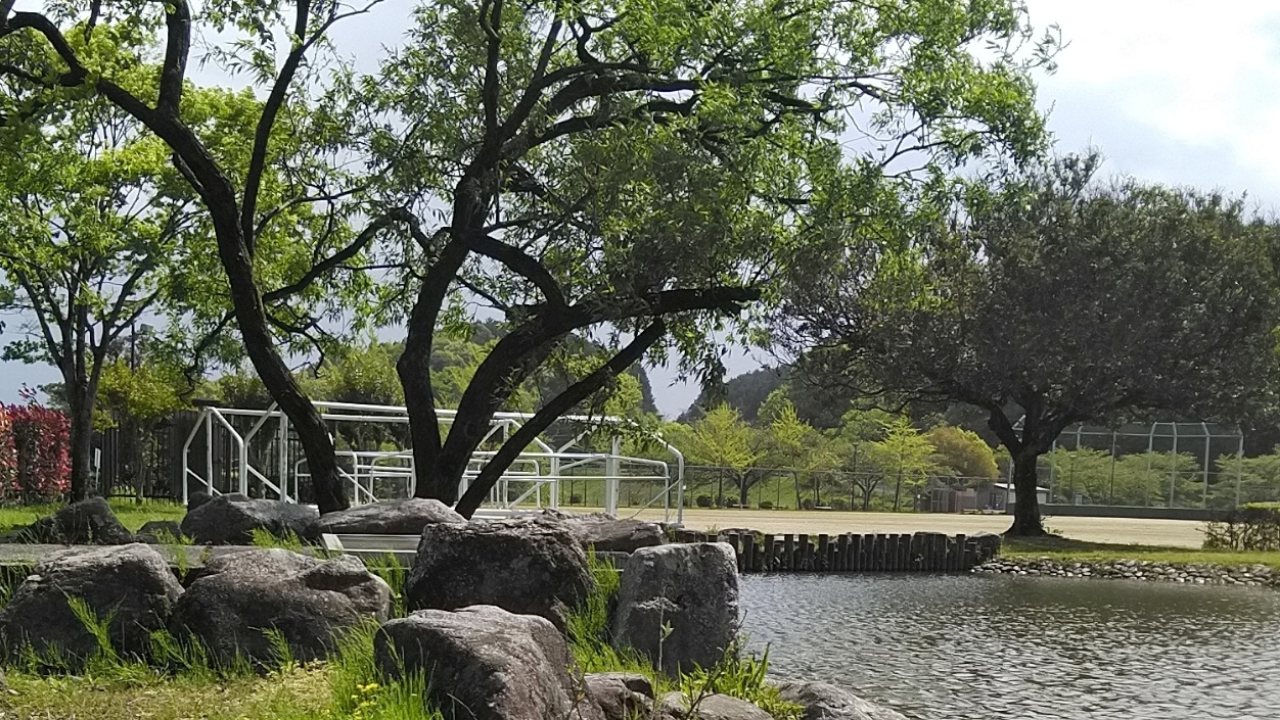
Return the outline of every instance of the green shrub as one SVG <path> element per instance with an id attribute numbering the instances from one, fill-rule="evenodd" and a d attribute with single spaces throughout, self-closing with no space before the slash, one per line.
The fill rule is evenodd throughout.
<path id="1" fill-rule="evenodd" d="M 774 509 L 774 502 L 767 500 L 763 500 L 758 503 L 759 509 L 766 510 L 770 510 Z"/>
<path id="2" fill-rule="evenodd" d="M 1264 552 L 1280 551 L 1280 507 L 1260 507 L 1255 504 L 1231 511 L 1221 520 L 1208 523 L 1205 532 L 1204 548 L 1208 550 L 1218 550 Z"/>

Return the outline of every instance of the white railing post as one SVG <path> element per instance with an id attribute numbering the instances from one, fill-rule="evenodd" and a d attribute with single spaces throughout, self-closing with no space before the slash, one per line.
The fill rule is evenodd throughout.
<path id="1" fill-rule="evenodd" d="M 620 466 L 619 457 L 621 453 L 621 438 L 615 435 L 611 439 L 610 455 L 606 458 L 605 471 L 605 512 L 616 516 L 618 507 L 618 493 L 620 482 Z"/>

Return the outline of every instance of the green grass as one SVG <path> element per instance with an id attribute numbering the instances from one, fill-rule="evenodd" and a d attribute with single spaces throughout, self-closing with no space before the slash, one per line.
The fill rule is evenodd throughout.
<path id="1" fill-rule="evenodd" d="M 146 522 L 156 520 L 169 520 L 180 522 L 185 515 L 185 507 L 178 503 L 154 500 L 139 501 L 116 498 L 108 501 L 110 506 L 123 525 L 132 531 L 136 531 Z M 40 518 L 51 515 L 65 505 L 57 504 L 0 506 L 0 530 L 6 531 L 16 527 L 28 525 Z"/>
<path id="2" fill-rule="evenodd" d="M 1232 566 L 1251 565 L 1264 565 L 1280 571 L 1280 552 L 1245 552 L 1209 551 L 1159 546 L 1098 543 L 1067 539 L 1056 535 L 1040 538 L 1006 538 L 1001 554 L 1004 559 L 1035 559 L 1046 557 L 1059 562 L 1076 562 L 1093 563 L 1126 560 L 1136 560 L 1185 565 L 1195 564 Z"/>
<path id="3" fill-rule="evenodd" d="M 8 694 L 0 695 L 0 717 L 117 720 L 144 718 L 156 720 L 276 718 L 282 720 L 442 720 L 441 716 L 423 702 L 427 684 L 421 675 L 410 674 L 392 681 L 377 670 L 372 641 L 378 627 L 372 622 L 360 626 L 340 640 L 335 657 L 325 663 L 302 665 L 293 660 L 282 640 L 278 666 L 266 674 L 253 671 L 247 662 L 215 669 L 197 643 L 181 642 L 164 632 L 153 635 L 152 663 L 117 656 L 107 640 L 107 620 L 95 617 L 84 603 L 72 603 L 73 610 L 99 642 L 99 651 L 85 662 L 76 664 L 74 673 L 63 659 L 28 656 L 28 661 L 7 669 Z"/>

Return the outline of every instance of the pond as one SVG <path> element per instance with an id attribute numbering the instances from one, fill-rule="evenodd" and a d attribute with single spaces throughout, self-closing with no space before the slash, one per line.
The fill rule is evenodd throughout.
<path id="1" fill-rule="evenodd" d="M 842 575 L 770 575 L 742 577 L 744 628 L 754 649 L 769 648 L 772 673 L 778 677 L 822 680 L 842 685 L 918 720 L 1098 720 L 1107 718 L 1177 720 L 1274 720 L 1280 717 L 1280 591 L 1269 589 L 1180 585 L 1159 583 L 999 576 Z"/>

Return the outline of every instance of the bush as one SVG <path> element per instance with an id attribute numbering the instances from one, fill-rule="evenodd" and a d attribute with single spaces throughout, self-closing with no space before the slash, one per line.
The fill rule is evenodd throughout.
<path id="1" fill-rule="evenodd" d="M 583 505 L 582 497 L 576 494 L 571 494 L 569 500 L 569 505 Z"/>
<path id="2" fill-rule="evenodd" d="M 840 511 L 849 511 L 851 507 L 849 500 L 842 498 L 838 498 L 830 501 L 830 506 L 833 510 Z"/>
<path id="3" fill-rule="evenodd" d="M 63 413 L 34 404 L 0 406 L 0 491 L 5 497 L 19 499 L 25 502 L 36 502 L 56 499 L 68 489 L 70 476 L 69 439 L 69 420 Z"/>
<path id="4" fill-rule="evenodd" d="M 700 508 L 711 508 L 713 505 L 713 498 L 708 495 L 698 495 L 695 499 L 695 505 Z"/>
<path id="5" fill-rule="evenodd" d="M 758 507 L 763 510 L 773 510 L 774 506 L 773 502 L 768 500 L 764 500 L 759 502 Z"/>
<path id="6" fill-rule="evenodd" d="M 814 510 L 814 503 L 812 499 L 806 498 L 801 501 L 800 505 L 802 510 Z"/>
<path id="7" fill-rule="evenodd" d="M 1280 507 L 1267 507 L 1268 504 L 1258 504 L 1239 508 L 1228 513 L 1223 520 L 1207 523 L 1204 549 L 1239 551 L 1280 551 Z"/>

